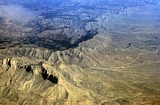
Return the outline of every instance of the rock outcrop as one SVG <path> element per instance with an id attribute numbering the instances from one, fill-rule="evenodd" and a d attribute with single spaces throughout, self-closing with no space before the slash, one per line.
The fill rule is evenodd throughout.
<path id="1" fill-rule="evenodd" d="M 159 5 L 157 1 L 149 0 L 77 0 L 56 0 L 52 1 L 46 0 L 25 0 L 21 1 L 17 0 L 1 0 L 0 3 L 0 83 L 0 105 L 10 104 L 11 105 L 149 105 L 160 105 L 160 76 L 159 78 L 160 71 L 159 66 L 160 60 L 159 25 Z"/>
<path id="2" fill-rule="evenodd" d="M 102 0 L 98 2 L 96 0 L 90 1 L 76 1 L 72 0 L 64 1 L 66 0 L 56 1 L 45 1 L 47 2 L 35 0 L 33 2 L 30 0 L 23 1 L 11 0 L 13 1 L 8 0 L 3 2 L 5 3 L 1 5 L 0 16 L 0 34 L 1 38 L 0 43 L 7 42 L 4 47 L 4 43 L 2 48 L 6 48 L 6 46 L 12 47 L 23 44 L 31 44 L 35 45 L 39 47 L 43 47 L 54 50 L 63 50 L 71 48 L 78 46 L 78 44 L 91 38 L 98 34 L 106 34 L 107 22 L 112 20 L 112 18 L 121 15 L 125 15 L 125 10 L 134 6 L 140 7 L 144 5 L 156 4 L 156 2 L 149 0 L 141 1 L 137 1 L 133 0 L 129 2 L 116 0 L 117 1 L 106 1 Z M 13 43 L 10 46 L 9 43 Z"/>

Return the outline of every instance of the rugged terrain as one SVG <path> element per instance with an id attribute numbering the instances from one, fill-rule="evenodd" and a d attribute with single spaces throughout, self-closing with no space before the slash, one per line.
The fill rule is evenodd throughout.
<path id="1" fill-rule="evenodd" d="M 0 3 L 0 83 L 0 105 L 84 105 L 160 105 L 160 34 L 160 17 L 158 13 L 160 13 L 160 4 L 158 1 L 146 0 L 142 1 L 138 0 L 129 0 L 131 1 L 125 0 L 122 2 L 119 0 L 114 1 L 108 0 L 107 2 L 103 0 L 96 2 L 97 0 L 86 1 L 84 0 L 60 0 L 56 2 L 47 1 L 27 0 L 19 2 L 18 0 L 2 0 Z"/>

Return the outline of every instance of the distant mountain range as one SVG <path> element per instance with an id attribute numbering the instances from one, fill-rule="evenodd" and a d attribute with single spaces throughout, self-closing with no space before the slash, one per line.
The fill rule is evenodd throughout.
<path id="1" fill-rule="evenodd" d="M 160 105 L 160 51 L 160 17 L 158 13 L 160 13 L 160 4 L 155 0 L 0 0 L 0 105 Z"/>

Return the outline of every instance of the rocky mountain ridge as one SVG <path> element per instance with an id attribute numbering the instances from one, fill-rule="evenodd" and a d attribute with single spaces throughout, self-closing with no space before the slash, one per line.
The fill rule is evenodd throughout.
<path id="1" fill-rule="evenodd" d="M 104 3 L 104 6 L 100 6 L 93 3 L 98 0 L 91 0 L 92 2 L 81 0 L 81 5 L 79 0 L 75 1 L 57 0 L 60 1 L 52 6 L 45 6 L 50 4 L 46 3 L 35 0 L 31 3 L 31 0 L 19 1 L 18 2 L 7 0 L 4 2 L 0 3 L 2 8 L 0 11 L 0 61 L 0 105 L 8 104 L 11 105 L 148 105 L 160 105 L 160 92 L 159 88 L 160 84 L 159 69 L 160 58 L 159 35 L 159 18 L 157 13 L 159 13 L 159 4 L 150 0 L 139 1 L 141 0 L 131 0 L 132 4 L 126 1 L 122 2 L 118 0 L 114 1 L 109 0 L 106 4 L 102 0 L 98 3 Z M 35 6 L 37 2 L 42 6 Z M 33 3 L 33 5 L 29 8 L 28 6 Z M 8 2 L 7 5 L 4 3 Z"/>
<path id="2" fill-rule="evenodd" d="M 18 43 L 27 44 L 32 44 L 36 45 L 40 47 L 48 47 L 49 49 L 62 50 L 70 48 L 76 46 L 83 41 L 87 40 L 98 34 L 98 33 L 103 34 L 105 33 L 107 21 L 109 21 L 115 16 L 121 15 L 125 15 L 124 11 L 132 6 L 131 4 L 138 6 L 134 8 L 142 7 L 146 4 L 156 5 L 156 3 L 152 1 L 137 1 L 123 2 L 115 1 L 117 2 L 107 1 L 110 3 L 105 3 L 104 7 L 98 7 L 102 3 L 94 1 L 89 3 L 101 3 L 96 5 L 94 4 L 88 6 L 83 4 L 84 0 L 79 3 L 79 1 L 66 1 L 63 3 L 64 1 L 55 2 L 51 1 L 37 1 L 36 0 L 32 2 L 28 1 L 24 1 L 18 2 L 16 0 L 12 3 L 17 3 L 23 6 L 10 4 L 6 5 L 1 5 L 2 9 L 1 10 L 0 20 L 1 26 L 0 30 L 1 34 L 1 40 L 5 41 L 9 43 L 13 40 L 13 43 L 20 40 L 22 41 Z M 39 6 L 35 3 L 40 2 Z M 5 1 L 4 4 L 10 2 Z M 36 4 L 38 6 L 31 6 Z M 68 4 L 74 4 L 71 6 Z M 131 10 L 126 10 L 129 11 Z"/>

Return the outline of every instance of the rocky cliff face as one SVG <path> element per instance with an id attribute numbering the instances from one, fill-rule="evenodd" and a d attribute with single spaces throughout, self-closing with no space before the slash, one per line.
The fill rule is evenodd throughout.
<path id="1" fill-rule="evenodd" d="M 160 84 L 159 70 L 160 56 L 160 50 L 159 21 L 159 17 L 158 13 L 160 12 L 158 1 L 148 0 L 114 0 L 62 0 L 47 1 L 35 0 L 25 0 L 21 1 L 15 0 L 2 0 L 0 3 L 0 83 L 0 105 L 8 104 L 11 105 L 148 105 L 146 104 L 156 105 L 160 105 L 160 92 L 159 88 Z"/>

